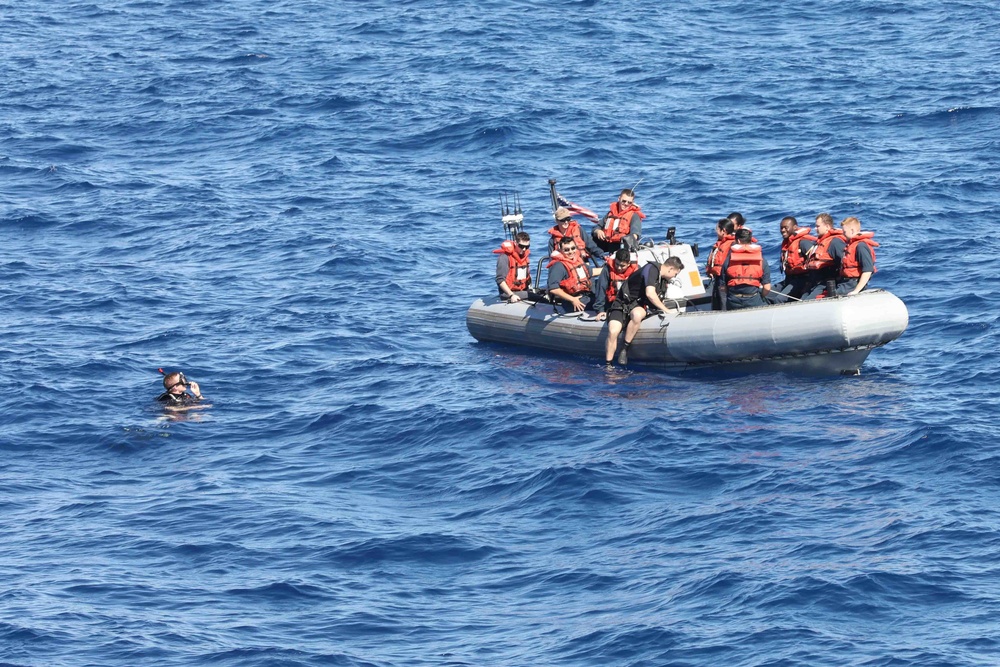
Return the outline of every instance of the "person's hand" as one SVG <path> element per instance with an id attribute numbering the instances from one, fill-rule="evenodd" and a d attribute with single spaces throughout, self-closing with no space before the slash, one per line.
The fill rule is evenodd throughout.
<path id="1" fill-rule="evenodd" d="M 601 312 L 597 314 L 596 319 L 598 321 L 602 321 L 606 320 L 607 316 L 607 312 Z"/>
<path id="2" fill-rule="evenodd" d="M 522 300 L 521 299 L 517 294 L 511 294 L 509 301 L 511 303 L 516 303 Z"/>
<path id="3" fill-rule="evenodd" d="M 606 236 L 603 230 L 601 229 L 597 229 L 595 233 L 598 239 L 602 240 L 602 241 L 606 240 Z"/>
<path id="4" fill-rule="evenodd" d="M 580 312 L 585 310 L 585 307 L 580 298 L 576 297 L 571 297 L 570 301 L 573 305 L 574 311 Z"/>
<path id="5" fill-rule="evenodd" d="M 196 397 L 200 399 L 201 395 L 200 388 L 197 382 L 190 381 L 188 385 L 189 388 Z"/>

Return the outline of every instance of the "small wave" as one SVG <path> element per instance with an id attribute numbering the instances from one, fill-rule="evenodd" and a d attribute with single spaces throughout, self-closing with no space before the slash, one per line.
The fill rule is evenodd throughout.
<path id="1" fill-rule="evenodd" d="M 985 120 L 991 120 L 1000 116 L 1000 107 L 954 107 L 946 109 L 922 113 L 897 113 L 891 121 L 907 124 L 922 126 L 957 125 Z"/>
<path id="2" fill-rule="evenodd" d="M 477 562 L 485 560 L 499 554 L 500 550 L 494 547 L 473 544 L 466 538 L 433 533 L 391 538 L 374 538 L 326 550 L 326 557 L 344 566 L 352 567 L 363 566 L 368 567 L 385 563 L 408 563 L 416 565 L 440 565 Z"/>
<path id="3" fill-rule="evenodd" d="M 272 602 L 321 599 L 330 597 L 330 593 L 317 586 L 300 583 L 274 582 L 260 586 L 232 588 L 225 591 L 226 594 L 247 598 L 257 598 L 264 602 Z"/>

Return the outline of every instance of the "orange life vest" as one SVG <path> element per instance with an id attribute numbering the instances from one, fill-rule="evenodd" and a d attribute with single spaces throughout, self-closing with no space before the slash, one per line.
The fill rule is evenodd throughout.
<path id="1" fill-rule="evenodd" d="M 817 237 L 811 235 L 811 228 L 805 228 L 797 228 L 788 238 L 783 240 L 781 247 L 780 255 L 782 271 L 786 275 L 799 275 L 807 273 L 806 261 L 801 252 L 799 243 L 803 240 L 818 241 Z"/>
<path id="2" fill-rule="evenodd" d="M 591 276 L 589 268 L 582 259 L 578 259 L 574 262 L 561 253 L 555 252 L 551 255 L 552 261 L 545 267 L 549 269 L 557 263 L 561 263 L 566 268 L 568 276 L 559 283 L 560 288 L 570 295 L 574 296 L 586 292 L 591 291 Z"/>
<path id="3" fill-rule="evenodd" d="M 584 259 L 588 258 L 590 255 L 586 248 L 581 229 L 578 223 L 573 219 L 569 224 L 566 233 L 560 231 L 558 224 L 549 229 L 548 232 L 554 239 L 555 243 L 554 247 L 558 248 L 561 239 L 568 236 L 573 239 L 577 246 L 581 255 Z"/>
<path id="4" fill-rule="evenodd" d="M 641 210 L 639 206 L 634 203 L 624 208 L 620 208 L 619 202 L 615 201 L 610 204 L 608 215 L 605 218 L 603 230 L 608 243 L 616 243 L 620 241 L 630 233 L 630 226 L 632 213 L 637 213 L 641 219 L 645 219 L 645 215 Z"/>
<path id="5" fill-rule="evenodd" d="M 876 273 L 875 262 L 875 248 L 880 245 L 873 240 L 874 232 L 859 232 L 849 240 L 841 266 L 840 271 L 840 277 L 844 279 L 855 279 L 860 277 L 861 273 L 860 264 L 857 259 L 857 246 L 863 243 L 869 246 L 872 255 L 873 267 L 872 273 Z"/>
<path id="6" fill-rule="evenodd" d="M 764 274 L 763 269 L 763 260 L 761 248 L 758 244 L 733 244 L 730 249 L 728 265 L 726 275 L 727 286 L 747 285 L 759 287 Z"/>
<path id="7" fill-rule="evenodd" d="M 805 263 L 808 270 L 820 270 L 832 268 L 836 262 L 835 258 L 830 255 L 829 250 L 832 241 L 836 238 L 846 241 L 846 237 L 841 229 L 832 229 L 818 239 L 811 258 Z"/>
<path id="8" fill-rule="evenodd" d="M 721 275 L 722 266 L 729 251 L 735 240 L 735 235 L 727 235 L 721 240 L 717 240 L 712 249 L 709 253 L 706 265 L 706 271 L 709 276 L 717 278 Z"/>
<path id="9" fill-rule="evenodd" d="M 609 272 L 609 284 L 606 290 L 606 299 L 608 304 L 612 303 L 616 299 L 618 292 L 621 288 L 622 284 L 639 268 L 637 263 L 630 263 L 624 272 L 620 273 L 616 270 L 614 259 L 606 264 Z"/>
<path id="10" fill-rule="evenodd" d="M 510 290 L 515 292 L 527 289 L 531 282 L 529 263 L 530 250 L 525 250 L 523 256 L 519 255 L 518 250 L 513 242 L 507 240 L 502 243 L 501 247 L 493 251 L 496 254 L 505 254 L 508 256 L 509 266 L 507 275 L 505 281 Z"/>

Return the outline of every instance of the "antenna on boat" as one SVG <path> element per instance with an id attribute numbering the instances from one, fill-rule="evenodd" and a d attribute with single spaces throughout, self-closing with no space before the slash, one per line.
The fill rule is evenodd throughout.
<path id="1" fill-rule="evenodd" d="M 501 193 L 500 197 L 501 203 L 501 219 L 504 230 L 505 238 L 513 243 L 515 235 L 523 230 L 523 215 L 520 206 L 519 197 L 516 190 L 514 194 L 515 204 L 515 208 L 513 213 L 511 213 L 509 197 L 506 192 Z"/>
<path id="2" fill-rule="evenodd" d="M 637 182 L 631 189 L 632 194 L 633 192 L 633 197 L 635 196 L 634 194 L 636 189 L 638 185 L 642 183 L 645 177 L 641 177 Z"/>

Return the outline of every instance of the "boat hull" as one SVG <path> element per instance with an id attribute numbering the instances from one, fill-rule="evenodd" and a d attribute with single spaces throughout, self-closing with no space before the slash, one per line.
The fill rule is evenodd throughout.
<path id="1" fill-rule="evenodd" d="M 723 312 L 688 308 L 644 320 L 629 352 L 629 363 L 673 370 L 721 366 L 729 366 L 750 372 L 774 370 L 827 374 L 857 373 L 871 350 L 899 337 L 908 325 L 908 312 L 901 299 L 884 290 L 871 290 L 853 296 L 785 304 Z M 477 300 L 467 312 L 467 327 L 476 340 L 525 346 L 603 359 L 607 324 L 544 302 L 510 304 L 495 298 Z"/>

